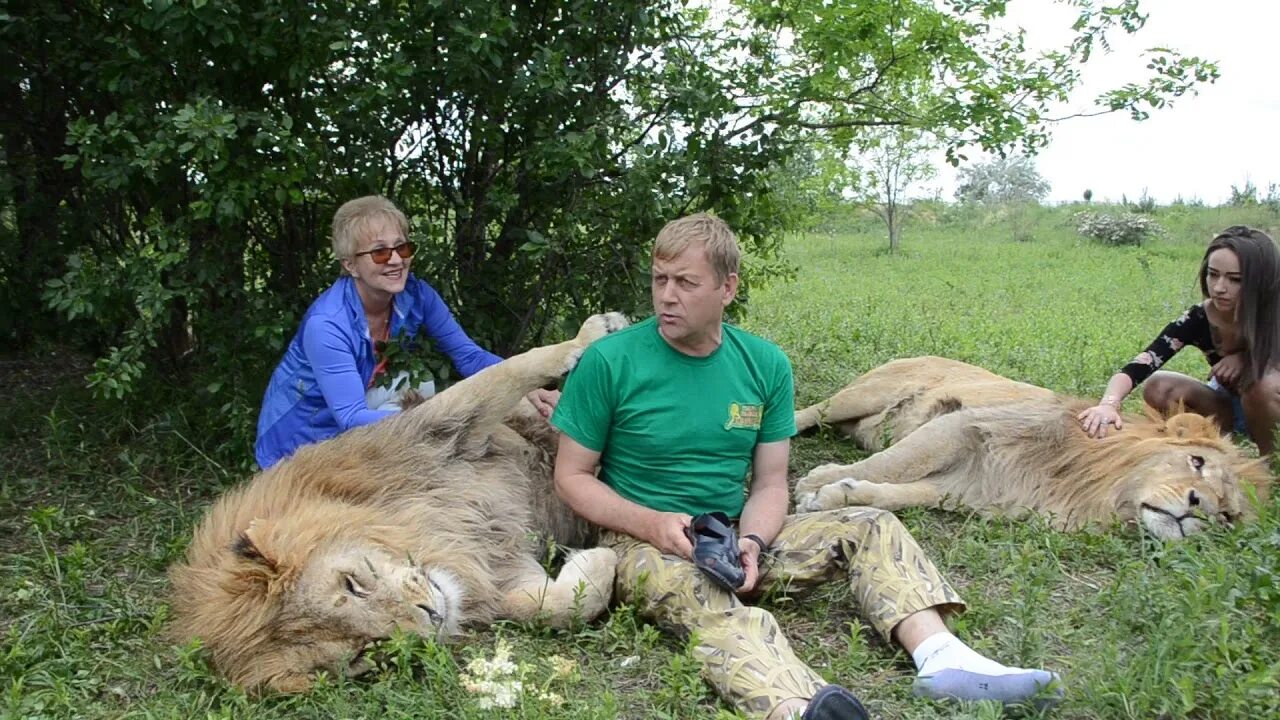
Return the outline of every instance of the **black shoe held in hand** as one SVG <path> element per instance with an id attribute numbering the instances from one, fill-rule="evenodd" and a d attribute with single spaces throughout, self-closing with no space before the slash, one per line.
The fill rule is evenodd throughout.
<path id="1" fill-rule="evenodd" d="M 745 583 L 746 574 L 741 564 L 737 535 L 728 517 L 722 511 L 695 515 L 686 531 L 693 547 L 693 560 L 695 565 L 719 585 L 733 593 Z"/>

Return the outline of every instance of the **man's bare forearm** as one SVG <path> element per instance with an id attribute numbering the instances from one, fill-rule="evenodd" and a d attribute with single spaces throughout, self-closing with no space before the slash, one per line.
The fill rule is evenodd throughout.
<path id="1" fill-rule="evenodd" d="M 777 535 L 785 519 L 788 500 L 788 492 L 785 486 L 768 485 L 754 489 L 743 508 L 739 527 L 740 535 L 756 534 L 769 545 Z"/>
<path id="2" fill-rule="evenodd" d="M 575 513 L 597 525 L 641 539 L 647 540 L 648 533 L 657 512 L 621 497 L 610 487 L 590 473 L 570 473 L 563 476 L 556 474 L 555 483 L 556 493 Z"/>
<path id="3" fill-rule="evenodd" d="M 772 544 L 786 519 L 789 496 L 787 473 L 790 443 L 788 439 L 757 445 L 753 455 L 753 474 L 751 490 L 740 519 L 739 529 L 741 535 L 756 534 L 767 544 Z"/>

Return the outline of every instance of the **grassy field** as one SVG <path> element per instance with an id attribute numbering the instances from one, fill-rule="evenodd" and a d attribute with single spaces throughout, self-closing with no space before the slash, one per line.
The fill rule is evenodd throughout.
<path id="1" fill-rule="evenodd" d="M 0 377 L 11 398 L 0 422 L 0 717 L 400 718 L 404 717 L 641 718 L 734 716 L 709 691 L 684 647 L 621 606 L 603 620 L 568 633 L 506 624 L 443 648 L 406 637 L 385 643 L 378 672 L 356 680 L 332 680 L 304 697 L 251 699 L 213 677 L 197 647 L 172 647 L 162 636 L 166 616 L 164 568 L 184 551 L 192 527 L 211 498 L 243 477 L 229 460 L 209 456 L 212 439 L 189 436 L 176 410 L 161 418 L 92 401 L 77 386 L 84 360 L 51 352 L 0 359 Z M 1034 213 L 1032 242 L 1012 242 L 1001 218 L 927 216 L 907 226 L 901 254 L 885 255 L 880 229 L 871 224 L 789 242 L 796 279 L 756 288 L 745 326 L 781 344 L 794 361 L 799 404 L 826 398 L 862 371 L 895 357 L 934 353 L 973 362 L 1005 375 L 1068 393 L 1097 396 L 1109 375 L 1193 300 L 1195 266 L 1211 230 L 1239 222 L 1279 226 L 1274 216 L 1195 208 L 1161 211 L 1171 235 L 1140 248 L 1108 248 L 1077 239 L 1061 209 Z M 1166 546 L 1119 527 L 1066 535 L 1036 524 L 921 511 L 903 513 L 903 520 L 971 604 L 955 627 L 972 645 L 1008 663 L 1053 668 L 1065 677 L 1067 696 L 1052 718 L 1255 718 L 1280 716 L 1280 507 L 1274 501 L 1258 523 Z M 876 638 L 858 618 L 846 588 L 837 583 L 799 598 L 767 599 L 802 656 L 827 677 L 855 688 L 878 718 L 994 718 L 1009 715 L 996 706 L 945 707 L 910 698 L 911 659 Z M 526 692 L 511 710 L 485 709 L 457 677 L 473 659 L 493 657 L 499 643 L 508 644 Z M 827 436 L 797 439 L 791 467 L 794 476 L 821 462 L 858 458 L 853 447 Z M 1181 354 L 1170 367 L 1201 375 L 1207 369 L 1197 352 Z"/>

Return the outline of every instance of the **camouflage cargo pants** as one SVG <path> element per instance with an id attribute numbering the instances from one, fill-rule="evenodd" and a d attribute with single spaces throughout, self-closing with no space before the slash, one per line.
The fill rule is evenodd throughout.
<path id="1" fill-rule="evenodd" d="M 772 615 L 762 608 L 746 605 L 736 596 L 718 587 L 686 560 L 661 553 L 651 545 L 617 533 L 608 533 L 603 541 L 619 553 L 616 596 L 633 603 L 663 628 L 696 640 L 693 651 L 703 664 L 703 674 L 726 701 L 748 716 L 762 718 L 786 698 L 809 698 L 826 682 L 796 657 Z M 962 602 L 893 513 L 872 508 L 853 507 L 788 517 L 761 565 L 761 587 L 773 584 L 789 590 L 827 581 L 842 575 L 848 578 L 862 614 L 888 640 L 895 625 L 913 613 L 933 606 L 944 612 L 962 610 Z"/>

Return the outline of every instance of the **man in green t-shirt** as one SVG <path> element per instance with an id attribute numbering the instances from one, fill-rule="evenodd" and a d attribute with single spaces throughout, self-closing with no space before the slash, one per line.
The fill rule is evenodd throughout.
<path id="1" fill-rule="evenodd" d="M 773 344 L 723 322 L 723 310 L 736 296 L 740 251 L 732 231 L 718 218 L 698 213 L 669 223 L 658 235 L 651 258 L 654 317 L 591 344 L 568 379 L 551 422 L 562 432 L 554 475 L 558 494 L 578 513 L 607 530 L 604 541 L 619 553 L 616 590 L 663 626 L 697 638 L 694 651 L 720 695 L 746 715 L 771 720 L 865 719 L 865 711 L 850 691 L 825 681 L 795 656 L 770 613 L 740 601 L 764 580 L 790 587 L 829 580 L 837 569 L 846 572 L 861 609 L 878 631 L 910 652 L 918 668 L 915 692 L 940 699 L 1028 701 L 1057 679 L 1052 672 L 1006 667 L 975 652 L 948 631 L 941 615 L 963 609 L 961 600 L 892 513 L 861 507 L 787 516 L 789 437 L 795 433 L 792 372 L 788 358 Z M 738 550 L 746 578 L 736 594 L 722 589 L 692 565 L 693 548 L 686 534 L 693 515 L 716 510 L 737 519 L 740 532 Z"/>

